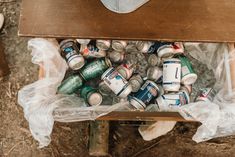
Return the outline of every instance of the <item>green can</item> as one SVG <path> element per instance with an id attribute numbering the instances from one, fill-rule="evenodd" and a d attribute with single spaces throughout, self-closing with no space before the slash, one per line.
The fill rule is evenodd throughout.
<path id="1" fill-rule="evenodd" d="M 181 61 L 181 83 L 185 85 L 190 85 L 196 82 L 197 78 L 197 74 L 194 71 L 192 65 L 187 57 L 183 56 L 179 56 L 179 58 Z"/>
<path id="2" fill-rule="evenodd" d="M 92 62 L 85 65 L 79 72 L 83 79 L 86 81 L 99 77 L 110 67 L 112 66 L 112 65 L 109 59 L 107 58 L 101 58 L 103 59 L 98 59 Z"/>
<path id="3" fill-rule="evenodd" d="M 102 103 L 102 96 L 97 90 L 90 86 L 85 86 L 81 89 L 80 94 L 80 96 L 85 99 L 85 100 L 88 104 L 92 106 L 99 105 Z"/>
<path id="4" fill-rule="evenodd" d="M 73 75 L 64 80 L 58 88 L 58 93 L 61 94 L 73 94 L 77 92 L 82 86 L 83 85 L 83 81 L 81 77 L 82 76 L 77 75 Z"/>

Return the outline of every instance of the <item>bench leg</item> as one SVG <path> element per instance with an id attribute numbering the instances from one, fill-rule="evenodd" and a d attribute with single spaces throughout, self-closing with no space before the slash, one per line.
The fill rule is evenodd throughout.
<path id="1" fill-rule="evenodd" d="M 109 121 L 91 121 L 90 124 L 90 128 L 89 145 L 89 155 L 94 156 L 108 156 L 109 137 Z"/>

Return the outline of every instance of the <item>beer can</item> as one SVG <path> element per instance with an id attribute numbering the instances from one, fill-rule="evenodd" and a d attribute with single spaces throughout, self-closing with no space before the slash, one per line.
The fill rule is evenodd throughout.
<path id="1" fill-rule="evenodd" d="M 184 85 L 180 87 L 180 90 L 185 90 L 186 89 L 188 91 L 189 95 L 192 93 L 192 85 Z"/>
<path id="2" fill-rule="evenodd" d="M 113 51 L 109 51 L 111 52 L 108 52 L 108 56 L 111 61 L 115 63 L 118 63 L 123 61 L 125 57 L 124 52 Z"/>
<path id="3" fill-rule="evenodd" d="M 109 49 L 111 45 L 111 40 L 96 40 L 96 46 L 101 50 L 105 51 Z"/>
<path id="4" fill-rule="evenodd" d="M 137 49 L 141 52 L 144 53 L 152 53 L 156 51 L 156 47 L 155 42 L 147 41 L 137 41 L 136 44 Z"/>
<path id="5" fill-rule="evenodd" d="M 112 48 L 117 51 L 121 52 L 125 50 L 123 49 L 125 49 L 127 45 L 127 41 L 121 40 L 113 40 L 112 43 Z"/>
<path id="6" fill-rule="evenodd" d="M 86 45 L 90 43 L 91 40 L 89 39 L 76 39 L 77 42 L 82 45 Z"/>
<path id="7" fill-rule="evenodd" d="M 187 57 L 183 56 L 179 56 L 179 58 L 181 61 L 181 83 L 186 85 L 190 85 L 195 83 L 197 79 L 197 75 L 194 71 L 192 67 L 192 65 L 188 59 Z"/>
<path id="8" fill-rule="evenodd" d="M 101 58 L 103 59 L 98 59 L 85 65 L 79 72 L 83 79 L 86 81 L 99 77 L 110 67 L 112 66 L 112 65 L 109 59 L 107 58 Z"/>
<path id="9" fill-rule="evenodd" d="M 126 97 L 131 93 L 132 89 L 131 85 L 130 85 L 124 77 L 112 67 L 110 68 L 106 71 L 104 73 L 101 78 L 108 87 L 119 97 L 124 98 Z"/>
<path id="10" fill-rule="evenodd" d="M 132 87 L 132 92 L 138 92 L 142 85 L 143 85 L 143 81 L 142 77 L 138 74 L 137 74 L 133 76 L 132 76 L 129 81 L 129 82 Z"/>
<path id="11" fill-rule="evenodd" d="M 147 72 L 147 76 L 148 80 L 151 80 L 157 83 L 162 83 L 163 76 L 163 72 L 162 69 L 158 68 L 160 67 L 155 66 L 153 67 L 148 68 Z"/>
<path id="12" fill-rule="evenodd" d="M 74 40 L 70 39 L 66 39 L 68 40 L 62 40 L 64 41 L 60 42 L 60 47 L 62 55 L 66 60 L 70 68 L 74 70 L 78 70 L 84 66 L 85 62 L 84 58 L 83 57 L 79 52 L 79 49 L 76 44 Z"/>
<path id="13" fill-rule="evenodd" d="M 126 53 L 128 53 L 137 52 L 138 50 L 135 44 L 128 44 L 125 49 Z"/>
<path id="14" fill-rule="evenodd" d="M 160 44 L 158 49 L 157 52 L 158 56 L 162 58 L 170 58 L 174 56 L 176 54 L 183 54 L 184 52 L 184 47 L 182 43 L 180 42 L 174 42 L 176 43 L 168 42 L 161 42 L 163 43 L 158 43 Z"/>
<path id="15" fill-rule="evenodd" d="M 61 94 L 73 94 L 77 92 L 82 86 L 83 85 L 83 81 L 81 77 L 78 75 L 73 75 L 64 80 L 58 88 L 58 93 Z"/>
<path id="16" fill-rule="evenodd" d="M 103 99 L 101 94 L 98 92 L 97 91 L 97 90 L 90 86 L 86 86 L 82 87 L 82 88 L 80 92 L 80 96 L 85 99 L 85 100 L 89 105 L 93 106 L 100 105 L 102 103 L 102 99 Z"/>
<path id="17" fill-rule="evenodd" d="M 131 98 L 130 103 L 133 106 L 137 109 L 142 110 L 144 109 L 149 105 L 150 101 L 157 97 L 159 94 L 159 89 L 158 87 L 153 81 L 147 80 L 137 93 Z"/>
<path id="18" fill-rule="evenodd" d="M 88 45 L 81 45 L 81 47 L 80 51 L 84 58 L 102 58 L 106 56 L 106 51 L 102 50 L 99 49 L 96 45 L 95 41 L 91 41 Z"/>
<path id="19" fill-rule="evenodd" d="M 134 71 L 134 66 L 135 65 L 126 63 L 124 64 L 119 65 L 116 69 L 124 78 L 128 80 L 132 75 Z"/>
<path id="20" fill-rule="evenodd" d="M 107 96 L 107 95 L 111 96 L 110 95 L 112 96 L 114 94 L 112 90 L 104 83 L 104 81 L 102 81 L 101 83 L 100 81 L 98 88 L 99 88 L 99 92 L 103 95 Z"/>
<path id="21" fill-rule="evenodd" d="M 166 91 L 170 91 L 175 92 L 179 91 L 180 87 L 181 77 L 181 63 L 179 59 L 173 58 L 172 59 L 168 59 L 164 60 L 163 65 L 163 89 Z"/>
<path id="22" fill-rule="evenodd" d="M 159 66 L 159 67 L 163 65 L 163 63 L 162 59 L 155 54 L 151 54 L 150 56 L 149 54 L 148 60 L 148 64 L 151 66 Z"/>
<path id="23" fill-rule="evenodd" d="M 156 99 L 156 102 L 158 106 L 160 109 L 161 110 L 166 110 L 170 107 L 176 107 L 185 105 L 189 103 L 190 103 L 190 99 L 189 94 L 187 90 L 182 90 L 177 93 L 171 93 L 162 95 Z"/>
<path id="24" fill-rule="evenodd" d="M 216 91 L 212 88 L 204 88 L 200 89 L 200 90 L 196 98 L 195 102 L 202 101 L 211 101 L 212 102 L 213 101 L 216 94 Z"/>

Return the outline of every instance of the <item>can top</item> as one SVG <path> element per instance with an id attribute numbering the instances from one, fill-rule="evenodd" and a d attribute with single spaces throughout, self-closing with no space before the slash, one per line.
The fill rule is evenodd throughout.
<path id="1" fill-rule="evenodd" d="M 69 42 L 73 42 L 74 44 L 74 40 L 72 39 L 66 39 L 62 41 L 61 41 L 59 45 L 60 45 L 60 47 L 61 49 L 64 45 L 65 44 Z"/>
<path id="2" fill-rule="evenodd" d="M 156 89 L 157 89 L 159 93 L 160 90 L 157 84 L 154 82 L 150 80 L 148 80 L 147 79 L 146 84 L 149 83 L 151 83 L 155 88 Z"/>
<path id="3" fill-rule="evenodd" d="M 136 108 L 138 110 L 143 110 L 147 107 L 146 106 L 142 101 L 140 101 L 134 97 L 132 97 L 130 101 L 130 104 Z"/>
<path id="4" fill-rule="evenodd" d="M 88 103 L 92 106 L 100 105 L 101 104 L 103 99 L 101 94 L 96 92 L 96 93 L 91 94 L 89 98 L 88 99 Z"/>
<path id="5" fill-rule="evenodd" d="M 198 76 L 196 75 L 198 74 L 193 73 L 189 73 L 191 74 L 188 74 L 183 77 L 182 76 L 181 82 L 182 84 L 189 85 L 194 84 L 196 81 Z"/>
<path id="6" fill-rule="evenodd" d="M 118 96 L 118 97 L 125 98 L 132 92 L 132 87 L 129 83 L 128 85 Z"/>

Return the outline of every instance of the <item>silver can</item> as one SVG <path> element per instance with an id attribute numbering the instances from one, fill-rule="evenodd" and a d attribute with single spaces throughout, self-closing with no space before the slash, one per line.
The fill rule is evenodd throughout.
<path id="1" fill-rule="evenodd" d="M 124 78 L 128 80 L 132 75 L 134 71 L 134 65 L 132 64 L 121 64 L 121 65 L 116 68 L 116 69 Z"/>
<path id="2" fill-rule="evenodd" d="M 156 51 L 155 47 L 154 49 L 155 42 L 147 41 L 138 41 L 137 43 L 136 41 L 136 46 L 139 51 L 143 53 L 152 53 Z"/>
<path id="3" fill-rule="evenodd" d="M 155 66 L 153 67 L 148 68 L 147 73 L 147 77 L 148 79 L 153 81 L 157 83 L 162 83 L 163 76 L 163 72 L 162 69 L 158 68 L 160 67 Z"/>
<path id="4" fill-rule="evenodd" d="M 163 60 L 155 54 L 151 54 L 150 56 L 149 54 L 148 60 L 148 64 L 151 66 L 159 66 L 159 67 L 163 65 Z"/>
<path id="5" fill-rule="evenodd" d="M 100 50 L 104 50 L 105 51 L 109 49 L 111 45 L 111 40 L 96 40 L 96 45 Z"/>
<path id="6" fill-rule="evenodd" d="M 142 86 L 144 82 L 142 78 L 139 74 L 135 74 L 137 75 L 132 76 L 129 81 L 129 82 L 132 87 L 132 92 L 138 92 L 141 87 Z"/>
<path id="7" fill-rule="evenodd" d="M 128 53 L 137 52 L 138 50 L 135 44 L 128 44 L 125 49 L 126 53 Z"/>
<path id="8" fill-rule="evenodd" d="M 112 43 L 112 48 L 117 51 L 121 52 L 125 50 L 123 49 L 125 49 L 127 45 L 127 41 L 119 40 L 113 40 Z"/>
<path id="9" fill-rule="evenodd" d="M 131 85 L 128 82 L 123 76 L 122 78 L 122 75 L 113 68 L 109 68 L 105 73 L 104 72 L 101 78 L 104 82 L 118 97 L 125 98 L 131 93 L 132 89 Z"/>
<path id="10" fill-rule="evenodd" d="M 111 61 L 115 63 L 119 63 L 123 61 L 125 57 L 124 52 L 113 51 L 109 51 L 111 52 L 108 52 L 108 57 Z"/>

